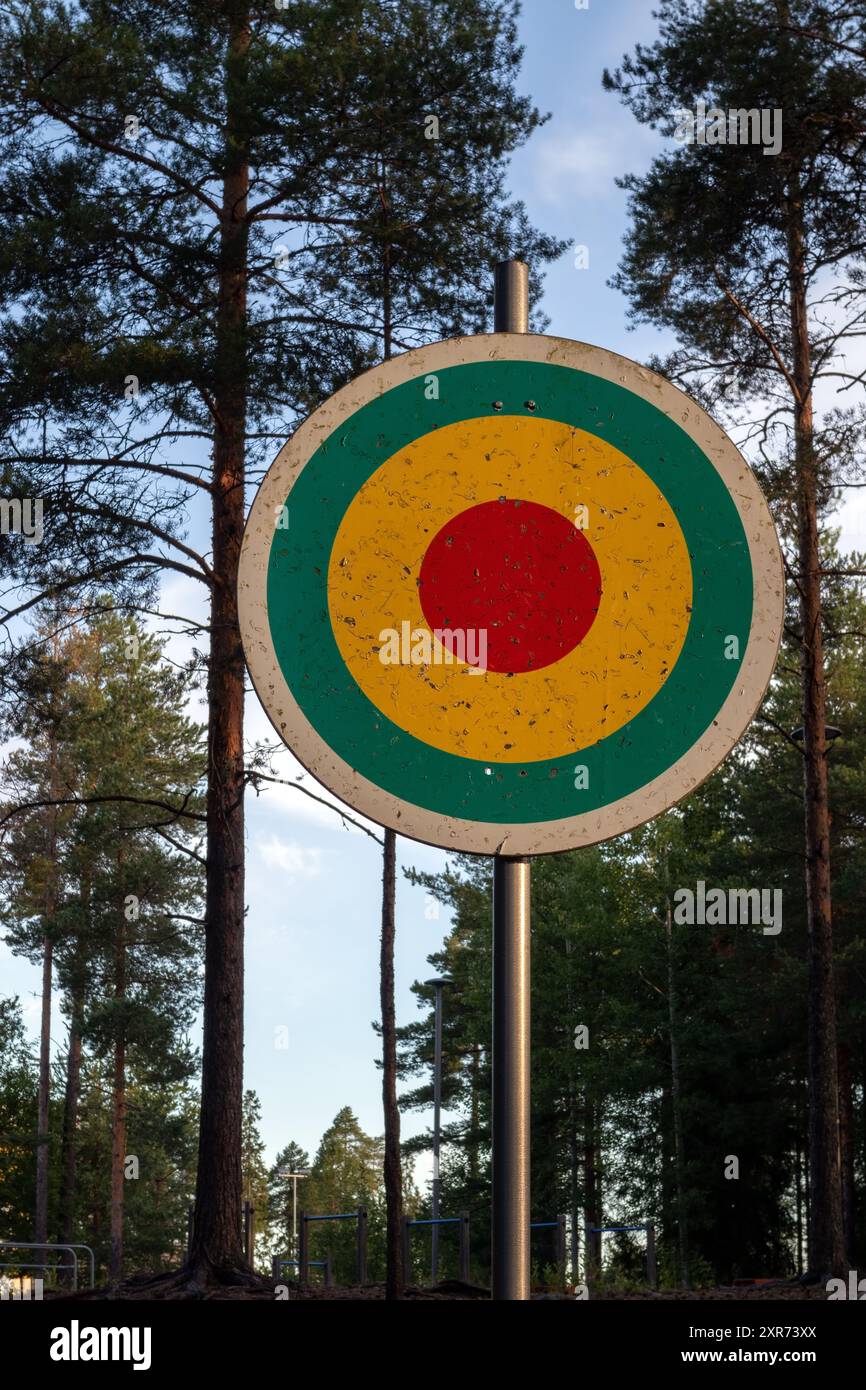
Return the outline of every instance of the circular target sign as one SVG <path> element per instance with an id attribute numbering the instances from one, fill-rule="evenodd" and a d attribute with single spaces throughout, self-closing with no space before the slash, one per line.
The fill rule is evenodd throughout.
<path id="1" fill-rule="evenodd" d="M 753 474 L 725 433 L 688 396 L 640 365 L 601 349 L 544 335 L 502 333 L 447 341 L 404 354 L 364 374 L 334 395 L 303 424 L 278 455 L 254 500 L 241 551 L 239 602 L 244 649 L 255 688 L 280 736 L 320 782 L 361 813 L 410 837 L 455 850 L 516 855 L 554 852 L 613 837 L 654 817 L 688 794 L 718 766 L 749 725 L 771 677 L 783 627 L 783 574 L 773 521 Z"/>

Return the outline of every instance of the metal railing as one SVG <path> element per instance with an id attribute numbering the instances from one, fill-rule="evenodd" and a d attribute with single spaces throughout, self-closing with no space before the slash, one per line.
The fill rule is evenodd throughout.
<path id="1" fill-rule="evenodd" d="M 356 1267 L 357 1285 L 364 1285 L 367 1281 L 367 1235 L 368 1215 L 366 1207 L 360 1207 L 356 1211 L 336 1214 L 310 1214 L 303 1211 L 299 1213 L 299 1240 L 298 1278 L 302 1285 L 307 1283 L 307 1274 L 311 1262 L 309 1258 L 309 1224 L 313 1222 L 357 1220 Z"/>
<path id="2" fill-rule="evenodd" d="M 405 1277 L 408 1281 L 411 1268 L 411 1259 L 410 1236 L 412 1227 L 430 1227 L 436 1231 L 440 1226 L 457 1224 L 459 1228 L 459 1277 L 464 1283 L 469 1283 L 469 1213 L 464 1211 L 459 1216 L 448 1218 L 441 1217 L 426 1219 L 403 1218 L 403 1260 Z"/>
<path id="3" fill-rule="evenodd" d="M 91 1248 L 81 1243 L 55 1243 L 0 1240 L 0 1249 L 37 1250 L 64 1252 L 71 1253 L 72 1264 L 55 1264 L 48 1260 L 32 1263 L 25 1263 L 18 1261 L 0 1261 L 0 1268 L 18 1268 L 73 1269 L 74 1289 L 78 1289 L 78 1257 L 75 1250 L 84 1250 L 88 1252 L 90 1269 L 90 1287 L 95 1286 L 95 1258 Z"/>
<path id="4" fill-rule="evenodd" d="M 588 1277 L 594 1265 L 600 1265 L 600 1244 L 594 1249 L 596 1243 L 591 1240 L 592 1235 L 600 1235 L 604 1233 L 632 1232 L 643 1231 L 646 1235 L 646 1275 L 648 1285 L 652 1288 L 657 1288 L 657 1265 L 654 1224 L 650 1222 L 630 1225 L 604 1226 L 586 1226 L 586 1268 Z"/>

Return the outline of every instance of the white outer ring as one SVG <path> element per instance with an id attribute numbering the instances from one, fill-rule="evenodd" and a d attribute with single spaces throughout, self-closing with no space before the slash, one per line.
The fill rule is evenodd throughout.
<path id="1" fill-rule="evenodd" d="M 260 700 L 279 735 L 303 765 L 334 795 L 369 819 L 419 841 L 455 851 L 521 856 L 562 851 L 611 839 L 655 817 L 689 794 L 715 770 L 742 736 L 761 703 L 774 668 L 781 639 L 784 609 L 783 567 L 774 523 L 755 476 L 728 436 L 690 397 L 656 374 L 619 354 L 574 341 L 545 335 L 500 333 L 452 339 L 408 352 L 366 372 L 333 395 L 307 419 L 281 449 L 255 496 L 243 537 L 238 592 L 240 627 L 249 672 Z M 650 783 L 601 808 L 562 819 L 512 825 L 443 816 L 392 795 L 358 773 L 325 743 L 300 709 L 282 675 L 271 640 L 266 604 L 266 581 L 275 515 L 324 438 L 371 400 L 412 379 L 457 365 L 498 359 L 543 362 L 584 371 L 624 387 L 672 418 L 709 458 L 732 497 L 748 541 L 754 584 L 753 619 L 737 680 L 710 727 L 684 755 Z"/>

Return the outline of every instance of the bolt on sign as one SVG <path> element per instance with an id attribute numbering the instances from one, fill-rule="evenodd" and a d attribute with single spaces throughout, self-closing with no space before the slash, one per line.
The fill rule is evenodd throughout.
<path id="1" fill-rule="evenodd" d="M 695 789 L 724 759 L 754 717 L 773 671 L 783 626 L 783 571 L 774 525 L 754 475 L 726 434 L 689 397 L 649 370 L 606 350 L 545 335 L 498 333 L 436 343 L 375 367 L 339 391 L 304 422 L 278 455 L 253 502 L 240 559 L 239 604 L 245 653 L 255 688 L 279 734 L 309 771 L 343 802 L 404 835 L 452 850 L 519 856 L 564 850 L 610 838 L 655 817 Z"/>

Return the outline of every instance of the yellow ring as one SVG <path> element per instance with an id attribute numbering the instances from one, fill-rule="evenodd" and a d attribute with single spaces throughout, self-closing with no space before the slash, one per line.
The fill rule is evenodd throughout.
<path id="1" fill-rule="evenodd" d="M 387 459 L 360 489 L 343 518 L 333 545 L 328 578 L 329 609 L 336 640 L 349 671 L 371 701 L 399 727 L 443 751 L 454 751 L 456 708 L 465 711 L 460 743 L 463 756 L 509 762 L 536 761 L 586 747 L 621 728 L 649 703 L 673 668 L 686 637 L 692 601 L 691 564 L 683 533 L 669 505 L 647 474 L 619 450 L 588 432 L 542 417 L 490 416 L 462 421 L 427 434 Z M 466 666 L 445 663 L 446 652 L 435 641 L 430 665 L 384 664 L 380 657 L 383 633 L 428 630 L 417 592 L 420 567 L 430 541 L 450 518 L 472 506 L 502 497 L 531 499 L 579 523 L 593 549 L 601 571 L 602 597 L 597 617 L 581 643 L 555 665 L 513 675 L 494 672 L 471 673 Z"/>

